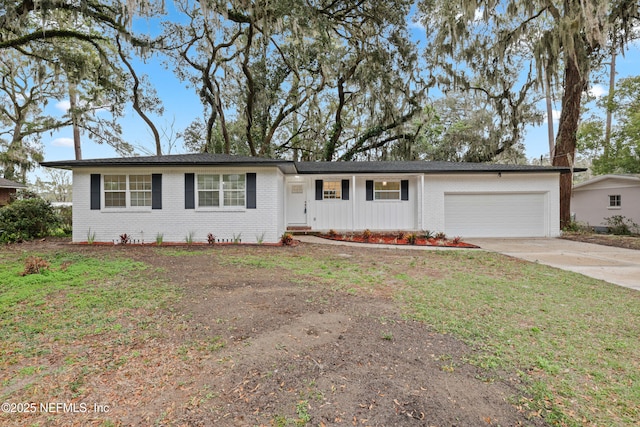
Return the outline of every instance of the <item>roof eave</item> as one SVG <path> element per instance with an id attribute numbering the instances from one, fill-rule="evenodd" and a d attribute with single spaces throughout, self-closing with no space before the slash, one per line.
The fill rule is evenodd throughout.
<path id="1" fill-rule="evenodd" d="M 292 163 L 286 161 L 280 162 L 227 162 L 223 161 L 211 162 L 185 161 L 140 162 L 95 162 L 78 160 L 80 161 L 62 161 L 40 162 L 41 166 L 70 170 L 81 168 L 114 167 L 120 168 L 143 167 L 174 167 L 195 166 L 199 167 L 206 166 L 245 167 L 249 166 L 254 167 L 277 167 L 285 173 L 295 173 Z"/>

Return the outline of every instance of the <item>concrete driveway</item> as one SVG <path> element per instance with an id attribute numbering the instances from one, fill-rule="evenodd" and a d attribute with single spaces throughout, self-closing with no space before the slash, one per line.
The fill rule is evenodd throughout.
<path id="1" fill-rule="evenodd" d="M 469 239 L 468 242 L 478 245 L 483 249 L 522 259 L 571 271 L 619 285 L 640 290 L 640 251 L 572 241 L 561 239 L 493 239 Z"/>

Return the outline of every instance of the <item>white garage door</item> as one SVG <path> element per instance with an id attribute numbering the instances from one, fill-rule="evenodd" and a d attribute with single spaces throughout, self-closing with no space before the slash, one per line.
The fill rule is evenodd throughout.
<path id="1" fill-rule="evenodd" d="M 545 193 L 475 193 L 473 194 L 445 194 L 445 232 L 447 236 L 478 237 L 544 237 L 548 235 L 546 223 L 547 202 Z"/>

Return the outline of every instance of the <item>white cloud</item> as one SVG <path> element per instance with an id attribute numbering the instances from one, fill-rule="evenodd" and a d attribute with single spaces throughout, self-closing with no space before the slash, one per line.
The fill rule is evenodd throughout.
<path id="1" fill-rule="evenodd" d="M 57 103 L 56 103 L 55 107 L 62 111 L 67 112 L 70 108 L 70 103 L 68 100 L 64 100 Z"/>
<path id="2" fill-rule="evenodd" d="M 64 113 L 68 113 L 70 109 L 70 101 L 66 100 L 56 102 L 55 107 L 58 109 L 64 112 Z M 109 105 L 104 105 L 106 106 L 98 107 L 93 107 L 96 113 L 103 112 L 108 112 L 110 107 Z M 89 104 L 83 103 L 85 102 L 80 102 L 79 107 L 87 106 Z"/>
<path id="3" fill-rule="evenodd" d="M 72 138 L 61 137 L 59 138 L 55 138 L 50 144 L 56 147 L 72 147 L 74 146 L 74 142 Z"/>
<path id="4" fill-rule="evenodd" d="M 561 111 L 559 110 L 552 110 L 552 118 L 554 123 L 558 123 L 561 115 Z M 548 122 L 548 120 L 546 120 L 546 113 L 545 115 L 545 119 L 543 123 L 547 124 Z"/>
<path id="5" fill-rule="evenodd" d="M 607 94 L 608 90 L 603 86 L 599 84 L 596 84 L 589 89 L 589 94 L 594 97 L 599 98 Z"/>
<path id="6" fill-rule="evenodd" d="M 418 12 L 415 8 L 412 8 L 412 10 L 407 18 L 407 22 L 408 26 L 410 29 L 419 30 L 426 30 L 426 29 L 423 23 L 423 15 Z"/>

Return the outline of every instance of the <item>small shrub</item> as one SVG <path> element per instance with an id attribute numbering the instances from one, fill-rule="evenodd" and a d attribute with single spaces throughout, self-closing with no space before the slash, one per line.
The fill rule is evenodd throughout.
<path id="1" fill-rule="evenodd" d="M 30 198 L 16 201 L 4 207 L 0 208 L 0 242 L 7 243 L 33 239 L 49 235 L 50 230 L 58 228 L 60 221 L 59 217 L 55 212 L 50 203 L 40 198 Z"/>
<path id="2" fill-rule="evenodd" d="M 330 229 L 328 233 L 328 236 L 331 238 L 335 238 L 339 235 L 338 234 L 335 230 L 331 229 Z"/>
<path id="3" fill-rule="evenodd" d="M 163 234 L 161 233 L 157 233 L 155 241 L 158 246 L 162 245 L 163 243 Z"/>
<path id="4" fill-rule="evenodd" d="M 260 235 L 256 235 L 256 240 L 257 244 L 262 245 L 264 241 L 264 239 L 266 232 L 262 232 Z"/>
<path id="5" fill-rule="evenodd" d="M 406 233 L 402 231 L 399 232 L 398 231 L 395 237 L 398 240 L 406 239 L 405 238 Z"/>
<path id="6" fill-rule="evenodd" d="M 430 239 L 434 237 L 434 233 L 432 231 L 428 230 L 424 230 L 422 233 L 422 237 L 425 239 Z"/>
<path id="7" fill-rule="evenodd" d="M 215 244 L 215 237 L 212 233 L 208 233 L 207 236 L 207 242 L 210 246 L 211 245 Z"/>
<path id="8" fill-rule="evenodd" d="M 580 222 L 576 221 L 572 219 L 569 224 L 565 226 L 562 230 L 563 232 L 579 234 L 587 234 L 593 232 L 593 228 L 587 224 Z"/>
<path id="9" fill-rule="evenodd" d="M 67 236 L 71 235 L 72 231 L 72 206 L 61 206 L 53 208 L 59 220 L 59 227 L 63 234 Z"/>
<path id="10" fill-rule="evenodd" d="M 293 236 L 291 233 L 285 232 L 281 237 L 281 241 L 282 245 L 287 246 L 289 246 L 293 244 Z"/>
<path id="11" fill-rule="evenodd" d="M 119 236 L 120 240 L 120 244 L 124 245 L 129 243 L 131 242 L 131 238 L 128 234 L 124 233 Z"/>
<path id="12" fill-rule="evenodd" d="M 460 243 L 462 238 L 459 236 L 457 236 L 453 238 L 452 241 L 453 244 L 458 244 Z"/>
<path id="13" fill-rule="evenodd" d="M 90 227 L 87 233 L 87 243 L 91 245 L 92 244 L 95 242 L 96 237 L 96 233 L 91 231 L 91 229 Z"/>
<path id="14" fill-rule="evenodd" d="M 365 241 L 369 241 L 372 236 L 372 232 L 368 229 L 365 229 L 362 234 L 362 237 Z"/>
<path id="15" fill-rule="evenodd" d="M 603 224 L 607 226 L 609 233 L 616 235 L 628 235 L 632 234 L 632 230 L 637 231 L 639 226 L 631 220 L 621 215 L 614 215 L 616 216 L 608 217 L 604 218 L 605 222 Z"/>
<path id="16" fill-rule="evenodd" d="M 415 245 L 418 237 L 419 236 L 415 233 L 407 233 L 404 235 L 404 239 L 411 245 Z"/>
<path id="17" fill-rule="evenodd" d="M 49 262 L 39 257 L 35 256 L 29 256 L 25 261 L 25 270 L 19 275 L 24 276 L 32 274 L 39 274 L 44 271 L 48 269 L 50 266 Z"/>
<path id="18" fill-rule="evenodd" d="M 447 238 L 445 233 L 443 232 L 439 232 L 434 235 L 435 239 L 440 240 L 446 240 Z"/>
<path id="19" fill-rule="evenodd" d="M 240 242 L 242 241 L 241 239 L 242 233 L 237 234 L 233 233 L 233 243 L 236 244 L 242 243 Z"/>
<path id="20" fill-rule="evenodd" d="M 194 240 L 194 234 L 196 234 L 192 231 L 189 231 L 185 238 L 185 242 L 189 245 L 193 244 Z"/>

